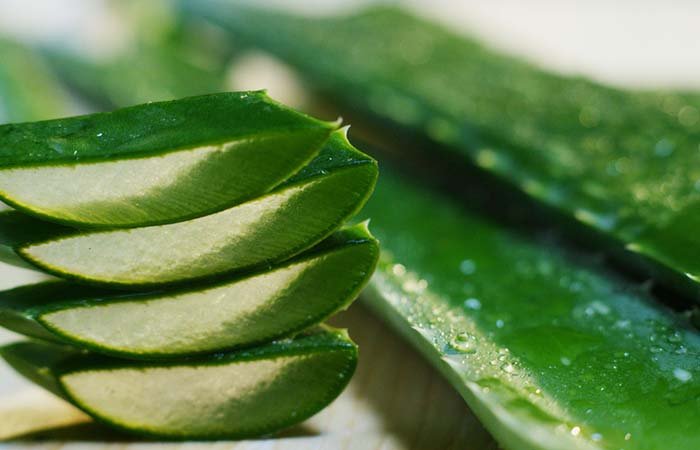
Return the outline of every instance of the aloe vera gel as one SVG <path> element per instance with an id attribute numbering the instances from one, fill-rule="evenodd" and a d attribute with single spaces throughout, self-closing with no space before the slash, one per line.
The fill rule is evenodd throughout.
<path id="1" fill-rule="evenodd" d="M 106 424 L 130 432 L 174 439 L 240 438 L 270 433 L 304 420 L 327 406 L 345 388 L 356 366 L 357 348 L 345 333 L 318 324 L 349 305 L 367 283 L 377 263 L 379 249 L 365 222 L 343 226 L 361 209 L 374 188 L 378 172 L 376 162 L 353 147 L 337 123 L 319 121 L 282 106 L 259 91 L 209 95 L 127 108 L 108 113 L 42 122 L 0 126 L 0 196 L 16 210 L 0 213 L 0 243 L 4 257 L 53 274 L 61 279 L 0 292 L 0 325 L 34 339 L 5 347 L 0 353 L 17 371 Z"/>

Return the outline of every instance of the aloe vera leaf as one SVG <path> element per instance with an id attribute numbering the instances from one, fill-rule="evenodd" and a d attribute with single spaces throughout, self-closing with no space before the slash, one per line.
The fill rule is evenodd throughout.
<path id="1" fill-rule="evenodd" d="M 300 257 L 262 272 L 204 286 L 189 287 L 184 290 L 127 295 L 64 282 L 48 282 L 21 287 L 0 293 L 0 326 L 31 336 L 59 341 L 122 357 L 137 358 L 152 358 L 185 356 L 253 345 L 285 337 L 316 324 L 348 306 L 357 296 L 372 275 L 378 255 L 378 244 L 369 233 L 365 223 L 341 230 Z"/>
<path id="2" fill-rule="evenodd" d="M 304 18 L 232 5 L 224 0 L 184 3 L 189 8 L 295 65 L 327 99 L 339 103 L 344 109 L 357 111 L 372 124 L 383 123 L 428 139 L 441 145 L 421 148 L 432 155 L 455 155 L 473 163 L 569 218 L 568 223 L 578 223 L 609 239 L 636 264 L 652 263 L 650 269 L 674 287 L 698 292 L 700 241 L 693 237 L 700 219 L 699 167 L 700 163 L 700 95 L 690 93 L 625 91 L 600 85 L 581 78 L 569 78 L 548 73 L 519 60 L 495 52 L 478 43 L 395 8 L 381 7 L 344 17 Z M 600 244 L 610 246 L 606 238 Z"/>
<path id="3" fill-rule="evenodd" d="M 635 288 L 588 257 L 570 253 L 549 239 L 527 238 L 446 199 L 437 192 L 384 170 L 376 191 L 362 213 L 372 217 L 373 231 L 382 244 L 379 266 L 366 292 L 366 303 L 386 319 L 443 372 L 499 442 L 509 449 L 694 449 L 700 447 L 700 436 L 694 431 L 700 411 L 700 335 L 688 325 L 687 319 L 660 306 L 643 288 Z"/>
<path id="4" fill-rule="evenodd" d="M 185 97 L 225 91 L 226 62 L 234 52 L 230 38 L 204 21 L 182 21 L 174 11 L 172 2 L 123 2 L 113 5 L 112 12 L 123 27 L 129 42 L 121 51 L 110 51 L 95 55 L 82 53 L 55 46 L 44 46 L 42 54 L 50 66 L 64 82 L 102 109 L 106 110 L 154 101 L 170 100 Z"/>
<path id="5" fill-rule="evenodd" d="M 273 101 L 263 92 L 241 92 L 192 97 L 175 101 L 140 105 L 111 112 L 47 121 L 0 126 L 0 199 L 24 212 L 54 221 L 85 227 L 132 227 L 180 221 L 218 211 L 262 194 L 289 177 L 314 157 L 337 124 L 319 121 L 291 110 Z"/>
<path id="6" fill-rule="evenodd" d="M 126 431 L 163 438 L 188 439 L 222 439 L 252 437 L 274 432 L 302 421 L 324 408 L 342 392 L 353 373 L 357 363 L 357 349 L 343 331 L 320 330 L 302 335 L 292 340 L 279 341 L 248 350 L 170 362 L 137 362 L 106 358 L 47 343 L 24 342 L 4 347 L 1 352 L 6 361 L 26 377 L 67 400 L 97 420 Z M 303 395 L 299 394 L 299 386 L 304 386 Z"/>
<path id="7" fill-rule="evenodd" d="M 221 212 L 179 223 L 121 230 L 81 232 L 67 232 L 65 228 L 56 228 L 57 236 L 23 240 L 26 236 L 17 236 L 16 226 L 1 220 L 14 215 L 0 213 L 0 245 L 12 246 L 25 260 L 57 276 L 98 284 L 134 288 L 176 283 L 240 271 L 254 270 L 292 257 L 311 247 L 327 237 L 362 207 L 374 188 L 378 173 L 376 161 L 352 147 L 346 139 L 345 130 L 339 130 L 331 136 L 318 156 L 306 167 L 270 193 Z M 37 224 L 36 229 L 51 231 Z"/>
<path id="8" fill-rule="evenodd" d="M 169 43 L 154 43 L 144 42 L 130 48 L 128 52 L 117 55 L 105 61 L 92 61 L 86 57 L 59 49 L 49 49 L 44 52 L 47 61 L 63 81 L 80 93 L 97 102 L 110 108 L 116 108 L 145 103 L 151 101 L 161 101 L 211 93 L 225 90 L 223 58 L 219 61 L 211 57 L 201 63 L 186 57 L 194 49 L 185 49 Z"/>
<path id="9" fill-rule="evenodd" d="M 48 119 L 68 114 L 68 103 L 67 96 L 46 66 L 43 60 L 29 49 L 17 43 L 4 39 L 0 39 L 0 94 L 0 123 Z"/>

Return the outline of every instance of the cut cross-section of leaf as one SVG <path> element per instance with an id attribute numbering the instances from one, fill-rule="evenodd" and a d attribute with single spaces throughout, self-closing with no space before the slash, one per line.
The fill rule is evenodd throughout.
<path id="1" fill-rule="evenodd" d="M 345 136 L 345 130 L 339 130 L 330 137 L 319 155 L 304 169 L 270 193 L 221 212 L 179 223 L 122 230 L 71 232 L 65 228 L 56 228 L 57 237 L 48 239 L 44 233 L 50 231 L 40 225 L 35 226 L 44 235 L 36 240 L 19 235 L 14 225 L 0 220 L 0 244 L 12 245 L 20 255 L 30 262 L 58 276 L 98 284 L 131 287 L 162 285 L 209 277 L 231 272 L 252 270 L 285 260 L 311 247 L 325 238 L 362 207 L 372 191 L 378 174 L 376 162 L 351 146 Z M 5 213 L 0 219 L 16 217 Z"/>
<path id="2" fill-rule="evenodd" d="M 69 348 L 46 343 L 23 342 L 3 348 L 0 353 L 8 363 L 25 376 L 72 403 L 99 421 L 130 432 L 160 437 L 182 439 L 216 439 L 249 437 L 274 432 L 302 421 L 324 408 L 341 393 L 355 370 L 358 350 L 343 331 L 319 330 L 301 335 L 292 340 L 280 341 L 248 350 L 168 363 L 122 361 L 74 351 Z"/>
<path id="3" fill-rule="evenodd" d="M 316 324 L 349 305 L 370 278 L 378 256 L 378 245 L 367 230 L 364 223 L 340 231 L 306 253 L 284 264 L 261 272 L 208 285 L 168 292 L 126 295 L 64 282 L 50 282 L 22 287 L 0 293 L 0 325 L 17 332 L 44 339 L 63 340 L 68 343 L 119 356 L 137 358 L 171 357 L 212 352 L 266 342 L 284 337 Z"/>
<path id="4" fill-rule="evenodd" d="M 273 101 L 264 92 L 242 92 L 210 95 L 136 106 L 105 113 L 33 123 L 0 125 L 0 199 L 22 211 L 50 220 L 82 227 L 123 228 L 175 222 L 216 212 L 267 192 L 296 172 L 315 156 L 337 124 L 319 121 L 284 107 Z"/>

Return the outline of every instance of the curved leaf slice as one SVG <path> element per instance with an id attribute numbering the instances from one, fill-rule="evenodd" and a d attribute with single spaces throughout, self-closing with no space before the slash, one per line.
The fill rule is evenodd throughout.
<path id="1" fill-rule="evenodd" d="M 333 134 L 319 155 L 306 167 L 275 190 L 263 196 L 211 215 L 179 223 L 123 230 L 72 232 L 65 228 L 56 228 L 56 237 L 50 239 L 51 228 L 38 224 L 28 229 L 30 234 L 34 229 L 46 234 L 36 240 L 29 238 L 15 226 L 0 220 L 0 244 L 11 245 L 29 262 L 58 276 L 97 284 L 127 287 L 154 286 L 210 277 L 231 272 L 252 270 L 285 260 L 311 247 L 325 238 L 362 207 L 374 188 L 378 172 L 376 162 L 352 147 L 346 138 L 344 129 Z M 6 212 L 0 219 L 29 220 Z"/>
<path id="2" fill-rule="evenodd" d="M 82 227 L 132 227 L 174 222 L 213 213 L 265 193 L 295 173 L 315 156 L 337 124 L 319 121 L 284 107 L 273 101 L 263 92 L 238 92 L 192 97 L 174 101 L 140 105 L 110 112 L 35 123 L 0 125 L 0 199 L 20 210 L 50 220 Z"/>
<path id="3" fill-rule="evenodd" d="M 22 287 L 0 293 L 0 325 L 14 331 L 45 339 L 62 340 L 70 344 L 124 357 L 138 358 L 175 357 L 247 346 L 285 337 L 318 323 L 349 305 L 357 296 L 372 274 L 378 257 L 378 244 L 369 233 L 364 223 L 340 231 L 308 252 L 284 264 L 262 272 L 217 283 L 178 291 L 128 295 L 86 287 L 65 282 L 50 282 Z"/>
<path id="4" fill-rule="evenodd" d="M 279 341 L 249 350 L 169 363 L 123 361 L 98 356 L 47 343 L 23 342 L 3 348 L 0 352 L 7 362 L 25 376 L 77 406 L 97 420 L 126 431 L 158 437 L 181 439 L 218 439 L 252 437 L 274 432 L 302 421 L 324 408 L 342 392 L 354 372 L 357 360 L 357 349 L 343 331 L 319 330 L 285 341 Z M 298 394 L 300 385 L 304 388 L 303 395 Z"/>
<path id="5" fill-rule="evenodd" d="M 447 377 L 496 438 L 508 449 L 599 449 L 690 450 L 700 448 L 700 435 L 696 431 L 700 408 L 700 334 L 689 325 L 686 317 L 659 306 L 643 287 L 632 287 L 591 259 L 562 250 L 552 238 L 530 239 L 489 221 L 432 191 L 384 171 L 376 191 L 363 212 L 372 217 L 373 231 L 383 245 L 378 269 L 366 292 L 366 302 L 415 345 Z"/>
<path id="6" fill-rule="evenodd" d="M 623 91 L 578 78 L 569 78 L 549 73 L 517 59 L 502 55 L 464 36 L 460 36 L 395 7 L 374 7 L 354 15 L 317 20 L 237 5 L 225 0 L 207 0 L 199 2 L 181 2 L 188 8 L 233 31 L 238 36 L 267 49 L 299 68 L 328 99 L 332 99 L 374 123 L 388 124 L 414 136 L 418 135 L 442 145 L 426 147 L 422 150 L 468 160 L 591 231 L 609 239 L 602 240 L 608 248 L 612 240 L 629 259 L 643 266 L 651 261 L 653 274 L 672 286 L 691 292 L 695 298 L 700 290 L 700 242 L 694 235 L 700 220 L 700 190 L 698 186 L 700 159 L 700 96 L 696 93 Z M 348 42 L 352 42 L 353 51 L 348 53 Z"/>

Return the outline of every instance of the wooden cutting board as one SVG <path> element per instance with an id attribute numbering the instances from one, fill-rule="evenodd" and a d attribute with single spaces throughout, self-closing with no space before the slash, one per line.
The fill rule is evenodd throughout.
<path id="1" fill-rule="evenodd" d="M 285 432 L 276 438 L 234 442 L 198 443 L 163 443 L 140 440 L 114 432 L 93 422 L 78 410 L 18 377 L 6 366 L 0 365 L 0 437 L 2 449 L 92 450 L 97 449 L 131 450 L 180 449 L 190 450 L 209 449 L 261 450 L 312 449 L 373 449 L 392 450 L 415 449 L 459 449 L 480 450 L 497 448 L 496 444 L 469 410 L 460 396 L 413 350 L 360 305 L 356 304 L 335 321 L 335 325 L 348 328 L 353 338 L 360 346 L 360 363 L 356 374 L 346 391 L 331 406 L 302 425 Z"/>

